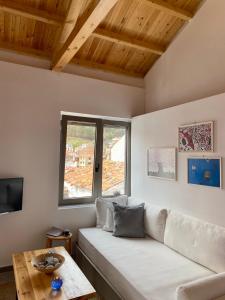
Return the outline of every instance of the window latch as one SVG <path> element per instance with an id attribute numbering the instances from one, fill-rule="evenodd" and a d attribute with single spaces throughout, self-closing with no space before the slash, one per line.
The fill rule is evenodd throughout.
<path id="1" fill-rule="evenodd" d="M 95 172 L 97 173 L 99 171 L 100 165 L 98 162 L 95 167 Z"/>

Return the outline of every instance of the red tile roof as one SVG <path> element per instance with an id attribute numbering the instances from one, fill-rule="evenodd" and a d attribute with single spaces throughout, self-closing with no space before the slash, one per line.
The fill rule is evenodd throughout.
<path id="1" fill-rule="evenodd" d="M 91 165 L 87 165 L 89 166 L 79 167 L 68 167 L 66 168 L 65 177 L 65 181 L 69 183 L 71 185 L 81 188 L 91 190 L 92 188 L 93 170 L 93 166 Z M 124 163 L 122 162 L 118 162 L 106 160 L 104 160 L 103 165 L 103 179 L 102 183 L 103 187 L 102 186 L 103 191 L 106 191 L 115 186 L 123 182 L 124 180 L 125 175 L 124 171 Z"/>

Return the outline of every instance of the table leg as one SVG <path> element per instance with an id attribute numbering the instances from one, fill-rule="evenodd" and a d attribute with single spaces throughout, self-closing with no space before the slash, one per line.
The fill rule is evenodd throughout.
<path id="1" fill-rule="evenodd" d="M 52 246 L 52 240 L 48 238 L 46 238 L 46 248 L 51 248 Z"/>
<path id="2" fill-rule="evenodd" d="M 71 255 L 72 251 L 71 250 L 72 246 L 71 248 L 71 237 L 69 240 L 68 238 L 65 242 L 65 247 L 68 253 Z"/>
<path id="3" fill-rule="evenodd" d="M 70 237 L 69 242 L 70 255 L 72 255 L 72 239 Z"/>

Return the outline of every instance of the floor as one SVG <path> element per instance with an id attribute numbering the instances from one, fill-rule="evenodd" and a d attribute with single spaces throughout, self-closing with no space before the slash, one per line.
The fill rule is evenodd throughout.
<path id="1" fill-rule="evenodd" d="M 16 290 L 15 285 L 13 271 L 9 272 L 0 273 L 0 300 L 15 300 L 16 292 Z"/>

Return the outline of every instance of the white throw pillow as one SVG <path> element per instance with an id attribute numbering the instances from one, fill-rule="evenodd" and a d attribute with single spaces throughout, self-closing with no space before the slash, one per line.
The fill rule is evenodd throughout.
<path id="1" fill-rule="evenodd" d="M 215 299 L 224 295 L 225 295 L 225 273 L 219 273 L 221 274 L 216 274 L 184 284 L 178 287 L 176 291 L 177 299 L 178 300 L 210 300 Z"/>
<path id="2" fill-rule="evenodd" d="M 145 225 L 145 229 L 146 233 L 156 240 L 163 243 L 164 241 L 164 235 L 166 223 L 167 215 L 167 210 L 163 208 L 154 205 L 150 205 L 148 203 L 145 207 L 145 215 L 144 219 Z"/>
<path id="3" fill-rule="evenodd" d="M 114 228 L 113 210 L 113 205 L 111 204 L 108 208 L 107 206 L 106 215 L 106 220 L 104 226 L 103 225 L 102 229 L 109 232 L 113 232 Z"/>
<path id="4" fill-rule="evenodd" d="M 200 264 L 217 273 L 225 272 L 225 228 L 223 227 L 208 223 L 198 219 L 173 211 L 170 211 L 167 218 L 165 233 L 164 242 L 167 246 L 175 250 L 190 259 Z M 224 284 L 225 287 L 225 281 Z"/>
<path id="5" fill-rule="evenodd" d="M 111 206 L 112 208 L 112 203 L 114 202 L 121 205 L 127 205 L 128 199 L 129 198 L 125 195 L 115 197 L 107 198 L 100 197 L 96 199 L 96 211 L 97 223 L 97 227 L 101 228 L 105 225 L 106 221 L 107 208 Z"/>

